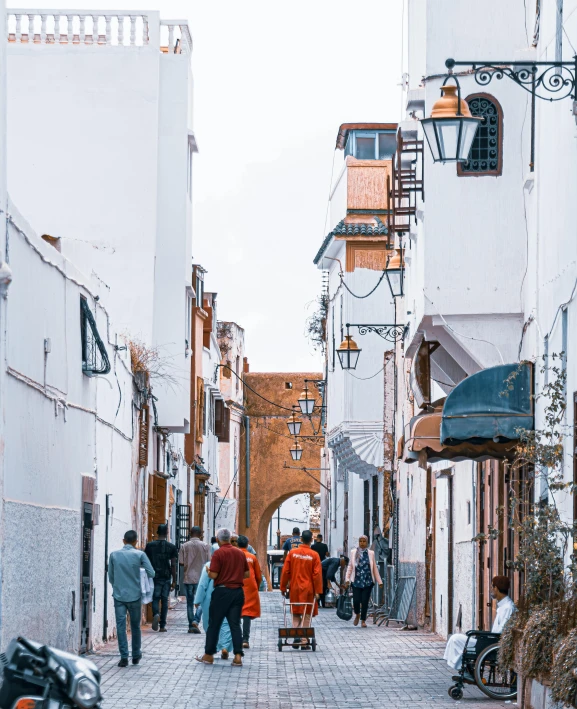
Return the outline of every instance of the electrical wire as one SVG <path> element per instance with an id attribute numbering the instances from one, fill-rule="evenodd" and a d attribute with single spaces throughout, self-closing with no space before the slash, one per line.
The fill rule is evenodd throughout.
<path id="1" fill-rule="evenodd" d="M 293 436 L 279 432 L 261 422 L 259 417 L 256 417 L 257 423 L 257 428 L 262 427 L 281 437 L 289 438 L 291 441 L 295 438 L 299 439 L 304 437 L 300 436 Z M 304 440 L 303 439 L 303 443 L 308 444 L 319 447 L 323 447 L 325 442 L 314 443 L 310 441 Z"/>
<path id="2" fill-rule="evenodd" d="M 526 262 L 525 271 L 522 280 L 519 293 L 521 302 L 520 303 L 521 311 L 523 308 L 522 298 L 524 283 L 527 275 L 529 262 L 529 235 L 527 215 L 525 189 L 522 185 L 523 195 L 523 207 L 526 236 Z M 520 132 L 521 144 L 521 148 L 520 152 L 522 165 L 521 170 L 523 169 L 523 163 L 524 159 L 523 154 L 523 133 L 528 111 L 529 101 L 528 95 L 526 98 L 526 107 L 521 130 Z"/>
<path id="3" fill-rule="evenodd" d="M 246 383 L 244 379 L 238 375 L 236 373 L 232 368 L 227 365 L 223 364 L 219 364 L 216 368 L 221 368 L 228 369 L 236 377 L 243 383 L 243 385 L 259 397 L 268 403 L 276 407 L 293 413 L 295 409 L 285 407 L 270 400 L 260 394 L 254 389 Z"/>
<path id="4" fill-rule="evenodd" d="M 339 275 L 342 284 L 349 293 L 354 297 L 358 299 L 363 299 L 367 298 L 374 293 L 379 286 L 383 280 L 386 274 L 386 269 L 384 269 L 379 279 L 379 280 L 375 286 L 370 292 L 365 295 L 360 296 L 354 293 L 353 292 L 344 281 L 344 274 L 341 272 Z"/>
<path id="5" fill-rule="evenodd" d="M 364 381 L 372 379 L 382 372 L 383 372 L 385 367 L 384 365 L 381 369 L 374 374 L 368 377 L 358 377 L 353 374 L 348 370 L 343 370 L 345 371 L 351 376 L 356 379 L 362 381 Z"/>

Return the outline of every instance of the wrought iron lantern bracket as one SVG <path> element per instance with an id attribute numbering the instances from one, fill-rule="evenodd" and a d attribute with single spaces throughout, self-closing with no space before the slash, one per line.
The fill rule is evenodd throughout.
<path id="1" fill-rule="evenodd" d="M 577 55 L 570 61 L 458 61 L 449 57 L 445 62 L 448 71 L 451 76 L 455 67 L 470 67 L 477 84 L 481 86 L 487 86 L 495 79 L 500 80 L 505 76 L 529 93 L 531 97 L 531 147 L 530 170 L 534 172 L 535 158 L 535 125 L 536 103 L 537 98 L 545 101 L 554 102 L 569 98 L 577 103 Z M 577 115 L 575 104 L 573 112 Z"/>
<path id="2" fill-rule="evenodd" d="M 347 336 L 350 328 L 354 327 L 358 329 L 358 333 L 362 336 L 370 333 L 374 333 L 381 337 L 381 338 L 393 343 L 398 342 L 403 340 L 407 327 L 407 326 L 399 324 L 358 324 L 346 323 Z"/>
<path id="3" fill-rule="evenodd" d="M 577 54 L 572 61 L 554 61 L 550 62 L 542 61 L 511 61 L 485 62 L 457 61 L 451 58 L 446 60 L 445 65 L 451 74 L 456 66 L 471 67 L 476 82 L 482 86 L 489 85 L 494 78 L 499 80 L 506 76 L 532 95 L 547 101 L 558 101 L 569 97 L 577 101 L 575 92 L 577 73 Z"/>

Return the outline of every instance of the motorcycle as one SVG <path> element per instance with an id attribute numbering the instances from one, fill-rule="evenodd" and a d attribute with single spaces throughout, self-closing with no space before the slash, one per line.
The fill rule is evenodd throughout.
<path id="1" fill-rule="evenodd" d="M 0 654 L 0 667 L 2 671 L 0 691 L 0 709 L 98 709 L 102 698 L 100 687 L 101 675 L 95 664 L 84 658 L 19 637 L 11 641 L 5 653 Z"/>

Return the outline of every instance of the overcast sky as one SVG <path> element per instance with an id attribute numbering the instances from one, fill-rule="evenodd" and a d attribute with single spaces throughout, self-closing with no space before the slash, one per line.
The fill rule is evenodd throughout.
<path id="1" fill-rule="evenodd" d="M 322 241 L 335 140 L 340 123 L 356 121 L 397 121 L 400 114 L 402 0 L 244 0 L 126 0 L 121 3 L 98 0 L 73 0 L 62 6 L 68 9 L 128 9 L 160 10 L 163 19 L 188 18 L 194 43 L 192 62 L 195 84 L 195 132 L 199 149 L 194 170 L 193 258 L 207 269 L 206 290 L 218 292 L 218 318 L 234 321 L 245 328 L 247 353 L 253 371 L 308 371 L 320 368 L 320 360 L 304 337 L 305 321 L 320 291 L 320 271 L 311 263 Z M 54 0 L 34 0 L 33 8 L 55 8 Z M 9 3 L 9 7 L 30 7 L 21 0 Z"/>

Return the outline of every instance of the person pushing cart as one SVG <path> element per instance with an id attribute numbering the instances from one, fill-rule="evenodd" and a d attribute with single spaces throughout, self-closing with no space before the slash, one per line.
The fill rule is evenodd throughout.
<path id="1" fill-rule="evenodd" d="M 313 536 L 309 530 L 304 530 L 301 536 L 302 544 L 288 552 L 282 571 L 280 589 L 284 596 L 288 593 L 291 609 L 293 627 L 311 627 L 312 617 L 318 614 L 318 600 L 323 588 L 321 560 L 317 552 L 310 548 Z M 293 644 L 293 648 L 306 650 L 312 648 L 307 638 L 301 640 L 297 638 Z"/>

